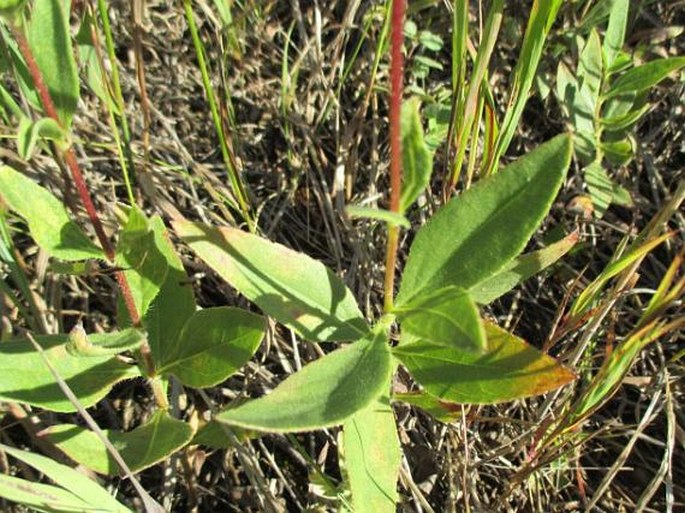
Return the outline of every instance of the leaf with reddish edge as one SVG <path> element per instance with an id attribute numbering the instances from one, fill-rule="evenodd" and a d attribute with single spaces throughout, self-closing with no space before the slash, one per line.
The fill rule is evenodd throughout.
<path id="1" fill-rule="evenodd" d="M 540 394 L 553 390 L 575 379 L 575 374 L 551 357 L 534 348 L 518 337 L 486 321 L 485 326 L 488 351 L 483 354 L 437 345 L 425 340 L 413 340 L 393 348 L 393 354 L 404 364 L 415 379 L 430 394 L 440 399 L 451 402 L 478 404 L 493 404 Z"/>

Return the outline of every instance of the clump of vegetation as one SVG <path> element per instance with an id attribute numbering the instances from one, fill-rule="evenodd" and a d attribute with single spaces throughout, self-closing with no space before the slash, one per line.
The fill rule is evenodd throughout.
<path id="1" fill-rule="evenodd" d="M 448 5 L 390 0 L 384 5 L 281 6 L 275 2 L 166 5 L 131 1 L 129 18 L 103 0 L 96 4 L 49 1 L 1 3 L 1 70 L 13 80 L 0 87 L 0 115 L 13 135 L 0 171 L 0 256 L 4 264 L 0 395 L 7 414 L 0 450 L 22 464 L 4 463 L 0 498 L 40 511 L 205 511 L 394 511 L 414 506 L 423 510 L 536 510 L 658 507 L 671 511 L 684 499 L 674 476 L 680 391 L 672 379 L 682 372 L 682 350 L 676 344 L 683 325 L 682 177 L 660 170 L 674 164 L 674 140 L 644 131 L 644 119 L 673 131 L 656 103 L 678 100 L 654 89 L 667 81 L 683 90 L 675 29 L 643 46 L 627 46 L 645 13 L 623 0 L 537 2 L 516 13 L 501 0 L 476 5 L 457 0 Z M 649 474 L 638 492 L 619 473 L 631 458 L 644 458 L 643 440 L 658 440 L 660 460 L 647 457 Z M 615 175 L 635 171 L 648 177 L 619 185 Z M 658 16 L 671 21 L 669 7 L 656 6 Z M 628 419 L 624 406 L 632 402 L 638 418 Z M 618 452 L 611 437 L 628 439 Z M 650 188 L 658 202 L 643 201 Z M 121 59 L 129 47 L 134 63 Z"/>

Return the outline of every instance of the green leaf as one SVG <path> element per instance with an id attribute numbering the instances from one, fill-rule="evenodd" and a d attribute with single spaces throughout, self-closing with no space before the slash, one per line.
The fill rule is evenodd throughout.
<path id="1" fill-rule="evenodd" d="M 603 52 L 606 64 L 606 68 L 610 69 L 613 65 L 617 55 L 623 47 L 628 16 L 630 5 L 630 0 L 611 0 L 611 10 L 608 24 L 604 39 L 603 48 Z"/>
<path id="2" fill-rule="evenodd" d="M 498 273 L 469 290 L 469 293 L 478 304 L 488 304 L 511 290 L 517 285 L 538 273 L 556 262 L 574 246 L 578 240 L 578 232 L 574 232 L 564 238 L 540 250 L 519 256 L 508 264 Z"/>
<path id="3" fill-rule="evenodd" d="M 418 231 L 411 248 L 397 299 L 397 306 L 404 306 L 421 293 L 452 285 L 468 290 L 491 277 L 519 254 L 550 208 L 563 180 L 570 161 L 571 151 L 570 136 L 561 135 L 544 144 L 498 173 L 487 178 L 451 200 L 441 209 Z"/>
<path id="4" fill-rule="evenodd" d="M 618 141 L 604 142 L 601 143 L 601 148 L 607 160 L 617 166 L 621 166 L 627 164 L 634 156 L 633 144 L 630 138 L 627 137 Z"/>
<path id="5" fill-rule="evenodd" d="M 597 218 L 602 218 L 612 202 L 613 192 L 615 184 L 609 177 L 599 161 L 595 161 L 584 169 L 584 178 L 588 188 L 588 191 L 594 207 L 594 213 Z"/>
<path id="6" fill-rule="evenodd" d="M 403 306 L 395 308 L 393 312 L 397 315 L 403 332 L 407 332 L 418 338 L 429 340 L 434 344 L 474 351 L 481 351 L 485 349 L 485 334 L 477 306 L 469 294 L 459 287 L 450 286 L 422 294 Z"/>
<path id="7" fill-rule="evenodd" d="M 398 499 L 397 483 L 401 461 L 401 451 L 393 411 L 386 396 L 373 402 L 345 422 L 343 432 L 343 446 L 344 462 L 348 477 L 354 510 L 358 512 L 367 511 L 377 513 L 395 513 Z"/>
<path id="8" fill-rule="evenodd" d="M 217 307 L 198 311 L 188 320 L 176 342 L 168 344 L 165 348 L 165 354 L 160 356 L 158 372 L 174 374 L 185 385 L 197 388 L 203 388 L 213 386 L 223 381 L 243 366 L 253 355 L 259 346 L 264 335 L 266 327 L 265 321 L 262 317 L 237 308 Z"/>
<path id="9" fill-rule="evenodd" d="M 253 430 L 246 430 L 222 423 L 215 420 L 211 420 L 197 431 L 191 443 L 194 445 L 204 445 L 216 449 L 226 449 L 234 447 L 236 440 L 241 442 L 260 437 L 264 434 Z M 235 438 L 230 437 L 229 433 L 235 434 Z"/>
<path id="10" fill-rule="evenodd" d="M 298 372 L 290 376 L 273 391 L 266 396 L 225 411 L 216 416 L 216 420 L 241 427 L 265 431 L 290 432 L 313 430 L 340 424 L 386 392 L 392 369 L 390 350 L 383 336 L 363 339 L 332 352 L 306 366 Z"/>
<path id="11" fill-rule="evenodd" d="M 410 228 L 410 223 L 404 215 L 394 212 L 386 210 L 354 205 L 350 205 L 345 208 L 345 210 L 348 216 L 352 217 L 376 219 L 388 223 L 389 225 L 400 226 L 404 228 Z"/>
<path id="12" fill-rule="evenodd" d="M 493 404 L 544 393 L 564 385 L 576 377 L 573 373 L 550 357 L 529 345 L 521 339 L 490 323 L 485 323 L 488 351 L 482 354 L 441 346 L 422 340 L 403 343 L 393 349 L 393 353 L 407 368 L 416 380 L 429 394 L 446 401 L 460 403 Z"/>
<path id="13" fill-rule="evenodd" d="M 322 264 L 308 256 L 239 229 L 224 227 L 220 228 L 184 221 L 173 222 L 176 232 L 195 252 L 203 260 L 223 278 L 262 309 L 266 313 L 302 335 L 305 339 L 314 341 L 355 340 L 369 331 L 352 293 L 339 278 Z"/>
<path id="14" fill-rule="evenodd" d="M 151 218 L 149 225 L 155 237 L 156 244 L 162 255 L 166 259 L 168 271 L 165 279 L 156 297 L 152 303 L 143 319 L 143 323 L 148 333 L 148 341 L 156 369 L 168 361 L 169 348 L 175 346 L 182 330 L 186 323 L 196 311 L 196 306 L 191 284 L 187 276 L 181 261 L 169 239 L 168 233 L 161 218 L 156 215 Z"/>
<path id="15" fill-rule="evenodd" d="M 60 0 L 42 0 L 34 3 L 27 31 L 27 36 L 35 59 L 40 69 L 51 96 L 59 117 L 64 126 L 68 128 L 76 108 L 79 96 L 79 84 L 77 68 L 72 49 L 69 19 L 69 13 L 64 10 L 64 3 Z"/>
<path id="16" fill-rule="evenodd" d="M 648 104 L 645 104 L 640 108 L 628 111 L 627 113 L 608 118 L 601 118 L 601 123 L 607 131 L 618 131 L 626 129 L 633 125 L 636 122 L 652 107 Z"/>
<path id="17" fill-rule="evenodd" d="M 55 120 L 48 118 L 42 118 L 34 122 L 30 118 L 26 117 L 20 120 L 17 136 L 17 144 L 18 152 L 21 158 L 27 160 L 31 159 L 34 153 L 37 143 L 41 138 L 53 141 L 62 146 L 67 145 L 67 137 L 64 131 Z"/>
<path id="18" fill-rule="evenodd" d="M 0 450 L 31 466 L 44 474 L 59 486 L 42 485 L 15 478 L 10 480 L 9 476 L 1 475 L 0 496 L 5 497 L 15 502 L 28 505 L 39 511 L 71 511 L 75 512 L 86 511 L 96 511 L 104 513 L 130 513 L 130 510 L 121 504 L 96 482 L 67 466 L 40 455 L 0 444 Z"/>
<path id="19" fill-rule="evenodd" d="M 419 392 L 397 393 L 393 394 L 393 401 L 400 401 L 419 408 L 440 422 L 449 423 L 453 422 L 461 418 L 464 410 L 462 405 L 441 400 L 423 391 Z"/>
<path id="20" fill-rule="evenodd" d="M 158 239 L 150 228 L 148 220 L 139 208 L 134 206 L 130 209 L 128 219 L 122 231 L 117 245 L 115 263 L 125 269 L 124 274 L 129 285 L 132 297 L 138 313 L 142 318 L 146 313 L 150 305 L 158 294 L 168 272 L 167 259 L 157 245 Z"/>
<path id="21" fill-rule="evenodd" d="M 187 423 L 173 418 L 163 411 L 157 411 L 148 422 L 129 432 L 122 432 L 104 429 L 104 434 L 118 451 L 133 473 L 137 472 L 154 465 L 165 459 L 189 443 L 194 435 L 192 427 Z M 121 470 L 114 459 L 98 436 L 87 428 L 70 424 L 53 425 L 43 431 L 46 437 L 73 460 L 96 472 L 104 475 L 117 476 Z"/>
<path id="22" fill-rule="evenodd" d="M 0 343 L 0 399 L 22 402 L 59 412 L 72 412 L 77 410 L 65 396 L 41 356 L 27 339 Z M 54 336 L 35 336 L 36 340 L 44 350 L 45 355 L 81 402 L 84 407 L 92 406 L 106 395 L 114 384 L 124 379 L 139 376 L 136 367 L 125 364 L 116 358 L 109 356 L 76 357 L 67 350 L 69 335 L 56 335 Z M 95 343 L 99 342 L 99 337 L 92 335 Z"/>
<path id="23" fill-rule="evenodd" d="M 685 66 L 685 57 L 673 57 L 655 60 L 629 70 L 614 81 L 606 95 L 607 98 L 611 98 L 628 93 L 644 91 L 654 86 L 667 77 L 673 72 Z"/>
<path id="24" fill-rule="evenodd" d="M 75 329 L 70 332 L 67 347 L 67 351 L 76 356 L 95 356 L 114 355 L 125 351 L 134 350 L 140 347 L 145 340 L 145 333 L 140 330 L 133 328 L 129 328 L 118 332 L 102 333 L 87 335 L 81 326 L 77 325 Z"/>
<path id="25" fill-rule="evenodd" d="M 94 245 L 75 223 L 71 221 L 62 203 L 48 191 L 20 173 L 9 167 L 3 165 L 0 169 L 0 195 L 10 208 L 16 212 L 27 221 L 32 236 L 38 245 L 52 256 L 69 261 L 93 258 L 105 258 L 103 251 Z"/>
<path id="26" fill-rule="evenodd" d="M 426 145 L 424 139 L 423 129 L 419 112 L 420 99 L 413 98 L 402 104 L 401 121 L 402 143 L 402 165 L 403 179 L 400 202 L 400 212 L 405 212 L 429 184 L 433 165 L 433 159 L 432 154 Z"/>
<path id="27" fill-rule="evenodd" d="M 587 88 L 588 92 L 592 99 L 592 104 L 593 112 L 599 94 L 603 73 L 602 50 L 601 44 L 598 32 L 593 27 L 581 53 L 578 66 L 577 75 L 581 85 L 581 91 L 583 87 Z"/>

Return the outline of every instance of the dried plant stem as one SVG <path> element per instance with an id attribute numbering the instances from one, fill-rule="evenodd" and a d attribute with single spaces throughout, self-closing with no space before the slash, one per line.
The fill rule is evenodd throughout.
<path id="1" fill-rule="evenodd" d="M 391 18 L 391 59 L 390 72 L 391 88 L 389 112 L 390 134 L 390 176 L 391 180 L 390 203 L 390 211 L 400 213 L 401 170 L 401 129 L 400 118 L 403 83 L 403 68 L 404 64 L 402 51 L 404 18 L 406 9 L 406 0 L 393 0 Z M 396 258 L 399 238 L 399 227 L 395 225 L 389 225 L 389 229 L 386 251 L 386 263 L 384 287 L 384 308 L 386 312 L 392 309 Z"/>

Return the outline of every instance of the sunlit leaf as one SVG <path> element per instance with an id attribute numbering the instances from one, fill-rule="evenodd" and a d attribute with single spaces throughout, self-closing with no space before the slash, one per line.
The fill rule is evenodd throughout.
<path id="1" fill-rule="evenodd" d="M 450 402 L 463 403 L 489 404 L 508 401 L 543 393 L 562 386 L 575 378 L 575 374 L 552 358 L 529 345 L 521 339 L 491 323 L 485 323 L 488 351 L 482 354 L 441 346 L 421 340 L 402 343 L 393 349 L 393 354 L 404 364 L 415 379 L 431 395 Z"/>
<path id="2" fill-rule="evenodd" d="M 449 423 L 457 420 L 462 417 L 462 413 L 465 409 L 463 405 L 442 400 L 435 397 L 422 390 L 417 392 L 394 393 L 392 398 L 393 402 L 400 401 L 419 408 L 440 422 Z"/>
<path id="3" fill-rule="evenodd" d="M 307 365 L 301 370 L 290 376 L 269 394 L 218 414 L 216 420 L 241 427 L 266 431 L 289 432 L 313 430 L 340 424 L 385 393 L 392 367 L 390 350 L 384 337 L 376 336 L 363 339 L 334 351 Z"/>
<path id="4" fill-rule="evenodd" d="M 606 95 L 607 99 L 617 96 L 628 93 L 644 91 L 654 86 L 667 77 L 673 72 L 685 66 L 685 57 L 672 57 L 655 60 L 629 70 L 614 81 Z"/>
<path id="5" fill-rule="evenodd" d="M 432 171 L 433 161 L 432 154 L 425 144 L 422 124 L 419 112 L 419 98 L 413 98 L 402 104 L 401 120 L 402 142 L 402 175 L 403 181 L 401 190 L 400 207 L 400 212 L 405 212 L 429 184 Z"/>
<path id="6" fill-rule="evenodd" d="M 65 208 L 59 200 L 48 191 L 20 173 L 9 167 L 3 165 L 0 169 L 0 197 L 16 212 L 27 221 L 32 236 L 38 245 L 51 255 L 66 261 L 81 260 L 92 258 L 105 258 L 102 250 L 95 246 L 74 222 L 70 220 Z"/>
<path id="7" fill-rule="evenodd" d="M 397 306 L 404 306 L 420 294 L 451 285 L 469 290 L 496 274 L 519 254 L 548 211 L 561 185 L 570 161 L 571 149 L 570 136 L 562 135 L 544 144 L 498 173 L 481 181 L 445 205 L 419 230 L 411 247 L 397 300 Z"/>
<path id="8" fill-rule="evenodd" d="M 166 345 L 163 354 L 158 357 L 159 365 L 158 372 L 162 374 L 173 374 L 186 385 L 197 388 L 210 387 L 223 381 L 240 368 L 250 359 L 259 346 L 264 335 L 266 326 L 262 317 L 237 308 L 225 307 L 216 307 L 198 311 L 188 320 L 177 340 Z"/>
<path id="9" fill-rule="evenodd" d="M 44 139 L 53 141 L 60 145 L 66 145 L 67 139 L 64 131 L 56 121 L 50 118 L 42 118 L 34 122 L 28 118 L 22 118 L 20 122 L 17 137 L 17 146 L 19 155 L 24 159 L 28 160 L 32 158 L 36 147 L 40 139 Z"/>
<path id="10" fill-rule="evenodd" d="M 350 205 L 345 208 L 345 210 L 348 216 L 355 218 L 366 218 L 380 220 L 392 225 L 400 226 L 406 228 L 410 228 L 410 223 L 404 215 L 391 211 L 354 205 Z"/>
<path id="11" fill-rule="evenodd" d="M 177 233 L 211 268 L 269 315 L 301 334 L 304 338 L 314 341 L 354 340 L 368 333 L 368 328 L 351 292 L 339 278 L 322 264 L 308 256 L 262 238 L 234 228 L 225 227 L 219 228 L 183 221 L 173 223 Z"/>
<path id="12" fill-rule="evenodd" d="M 630 0 L 611 0 L 611 11 L 603 45 L 603 51 L 607 69 L 611 69 L 614 64 L 617 55 L 621 50 L 623 46 L 630 5 Z"/>

